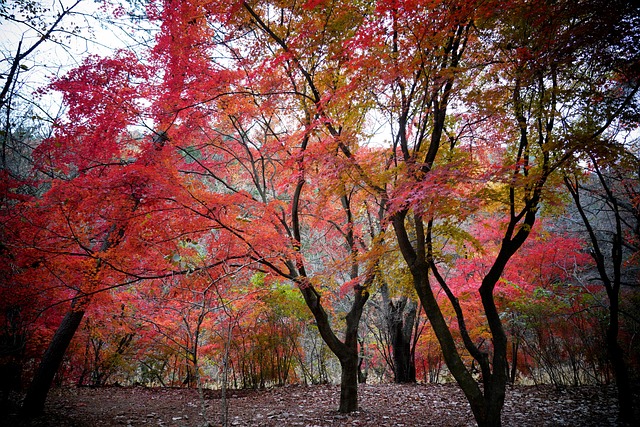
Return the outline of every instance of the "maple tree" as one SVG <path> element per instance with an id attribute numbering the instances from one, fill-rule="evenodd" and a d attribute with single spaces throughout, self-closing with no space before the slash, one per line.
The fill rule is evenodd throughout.
<path id="1" fill-rule="evenodd" d="M 181 236 L 195 231 L 184 218 L 166 217 L 156 219 L 153 214 L 172 209 L 172 201 L 166 194 L 176 195 L 171 173 L 163 169 L 163 164 L 150 139 L 143 141 L 126 132 L 127 126 L 139 123 L 140 110 L 135 102 L 146 94 L 137 90 L 135 79 L 145 77 L 144 67 L 124 54 L 107 59 L 88 58 L 85 64 L 55 83 L 54 87 L 64 89 L 69 111 L 67 120 L 53 138 L 42 143 L 35 152 L 36 160 L 44 174 L 51 177 L 44 185 L 50 186 L 43 195 L 8 211 L 13 225 L 8 227 L 10 247 L 21 256 L 15 263 L 28 281 L 40 276 L 37 281 L 59 292 L 49 297 L 58 304 L 66 301 L 72 303 L 53 337 L 25 400 L 24 410 L 28 413 L 40 411 L 56 370 L 92 299 L 103 298 L 111 288 L 178 272 L 164 257 L 172 248 L 174 240 L 166 239 L 166 233 Z M 33 289 L 32 282 L 27 289 Z"/>
<path id="2" fill-rule="evenodd" d="M 565 94 L 558 90 L 572 80 L 575 54 L 595 47 L 585 38 L 564 52 L 556 41 L 578 34 L 562 27 L 562 19 L 571 19 L 564 4 L 517 4 L 495 22 L 489 10 L 467 3 L 454 7 L 428 8 L 413 4 L 401 16 L 395 4 L 386 10 L 389 35 L 386 54 L 375 57 L 390 76 L 387 95 L 395 109 L 390 109 L 390 122 L 394 124 L 394 151 L 388 156 L 402 164 L 401 174 L 389 196 L 391 220 L 401 252 L 414 279 L 415 287 L 441 345 L 448 368 L 467 396 L 479 425 L 499 425 L 507 377 L 507 339 L 493 293 L 509 262 L 529 236 L 544 199 L 553 195 L 546 190 L 555 170 L 570 159 L 575 148 L 571 145 L 583 140 L 580 133 L 556 134 L 556 115 L 561 113 Z M 475 210 L 488 197 L 503 205 L 504 224 L 500 248 L 477 284 L 491 339 L 490 351 L 479 348 L 471 338 L 462 306 L 451 285 L 441 273 L 440 241 L 450 235 L 466 237 L 451 224 L 474 220 Z M 484 389 L 480 388 L 463 362 L 434 291 L 431 279 L 445 292 L 455 312 L 463 345 L 479 365 Z M 498 65 L 485 70 L 508 85 L 488 84 L 486 90 L 455 88 L 470 80 L 480 86 L 485 76 L 472 74 L 480 66 L 483 53 L 478 39 L 492 47 L 488 61 Z M 469 111 L 478 115 L 459 119 L 452 129 L 448 121 L 449 103 L 473 101 Z M 404 22 L 413 16 L 433 16 L 439 31 L 424 34 Z M 585 28 L 608 23 L 594 16 L 596 8 L 584 12 Z M 483 32 L 484 25 L 499 23 L 497 43 L 486 37 L 496 32 Z M 480 187 L 483 182 L 494 183 L 498 190 L 495 194 Z M 418 65 L 415 71 L 406 65 L 405 58 L 414 58 Z M 485 133 L 491 137 L 481 141 L 473 136 L 475 132 Z M 621 97 L 621 106 L 627 105 L 637 87 L 630 95 Z M 482 159 L 482 149 L 493 151 L 492 158 Z M 603 133 L 611 123 L 610 117 L 598 131 Z M 511 133 L 508 127 L 509 120 L 516 125 Z M 477 94 L 483 98 L 480 102 L 473 98 Z M 492 105 L 501 106 L 494 110 L 487 109 Z M 411 28 L 405 35 L 401 30 Z"/>
<path id="3" fill-rule="evenodd" d="M 340 77 L 342 61 L 336 53 L 323 51 L 339 47 L 336 38 L 347 36 L 342 25 L 355 15 L 352 7 L 327 11 L 308 5 L 283 5 L 276 17 L 266 4 L 253 6 L 246 2 L 212 11 L 223 22 L 230 21 L 229 34 L 208 37 L 204 6 L 185 2 L 180 8 L 165 6 L 164 13 L 177 13 L 175 19 L 162 15 L 165 33 L 159 40 L 157 52 L 170 65 L 163 82 L 167 89 L 160 100 L 158 120 L 162 135 L 188 158 L 190 165 L 184 167 L 184 174 L 199 176 L 220 186 L 216 191 L 205 187 L 190 193 L 198 206 L 194 210 L 202 219 L 233 234 L 246 245 L 252 259 L 271 272 L 297 284 L 314 316 L 321 336 L 340 361 L 343 369 L 340 411 L 348 412 L 357 409 L 358 322 L 368 295 L 366 284 L 352 286 L 353 301 L 346 320 L 344 339 L 340 339 L 333 330 L 320 293 L 316 288 L 325 280 L 333 281 L 346 272 L 350 281 L 359 280 L 351 196 L 352 191 L 346 185 L 336 185 L 318 170 L 330 166 L 338 179 L 341 171 L 331 163 L 338 134 L 348 131 L 328 122 L 327 115 L 330 109 L 320 91 L 334 90 L 331 79 Z M 349 265 L 335 272 L 329 270 L 330 266 L 312 265 L 313 257 L 323 258 L 323 248 L 316 241 L 316 234 L 322 228 L 326 240 L 343 239 Z M 207 60 L 206 50 L 227 51 L 230 58 L 237 63 L 238 69 L 232 72 Z M 326 39 L 309 39 L 300 36 L 288 41 L 286 32 L 295 27 L 302 31 L 325 30 Z M 178 46 L 174 40 L 200 36 L 198 44 L 192 38 L 184 42 L 191 52 L 175 51 Z M 223 37 L 238 37 L 243 41 L 236 46 L 217 41 Z M 324 186 L 327 190 L 318 201 L 313 199 L 314 191 Z M 225 206 L 225 212 L 214 211 L 210 207 L 214 202 Z M 217 85 L 212 88 L 211 81 L 201 77 L 210 71 Z M 273 46 L 273 54 L 264 50 L 264 43 Z M 209 115 L 213 108 L 219 108 L 217 115 Z M 195 99 L 181 96 L 193 92 Z M 190 140 L 206 142 L 192 146 Z M 198 99 L 206 100 L 206 104 L 198 105 Z M 308 42 L 316 43 L 317 47 L 304 45 Z M 238 210 L 232 213 L 227 211 L 231 206 Z M 307 56 L 310 51 L 316 52 L 318 56 Z M 247 33 L 246 26 L 252 26 L 253 31 Z"/>
<path id="4" fill-rule="evenodd" d="M 20 382 L 20 360 L 35 350 L 29 345 L 42 339 L 34 325 L 37 314 L 32 307 L 46 306 L 48 293 L 44 294 L 42 300 L 37 299 L 37 293 L 21 292 L 14 293 L 10 290 L 18 283 L 16 258 L 20 255 L 10 246 L 11 228 L 24 226 L 15 222 L 17 215 L 14 209 L 18 204 L 41 192 L 34 184 L 35 176 L 31 154 L 38 141 L 50 132 L 48 123 L 51 119 L 49 113 L 32 94 L 38 84 L 36 76 L 40 70 L 54 62 L 41 59 L 41 51 L 63 45 L 62 36 L 70 40 L 83 35 L 80 26 L 71 24 L 73 17 L 77 16 L 79 1 L 63 4 L 55 4 L 48 7 L 36 1 L 13 0 L 4 2 L 0 6 L 0 24 L 3 28 L 2 59 L 0 63 L 2 82 L 0 89 L 0 114 L 2 118 L 0 128 L 0 206 L 2 221 L 0 232 L 0 255 L 2 259 L 3 318 L 2 353 L 6 356 L 0 364 L 3 370 L 3 377 L 12 377 L 14 381 L 3 382 L 3 386 Z M 24 303 L 24 297 L 30 298 L 33 304 L 29 306 Z"/>

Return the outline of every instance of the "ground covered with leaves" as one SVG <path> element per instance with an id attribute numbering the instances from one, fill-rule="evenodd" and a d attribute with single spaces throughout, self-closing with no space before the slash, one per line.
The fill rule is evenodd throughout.
<path id="1" fill-rule="evenodd" d="M 232 426 L 379 426 L 475 426 L 467 401 L 456 385 L 397 385 L 393 384 L 371 385 L 360 385 L 360 410 L 349 415 L 337 413 L 339 390 L 338 386 L 290 386 L 264 390 L 250 390 L 228 391 L 228 424 Z M 201 393 L 191 389 L 179 389 L 130 387 L 54 389 L 50 394 L 45 414 L 30 421 L 19 420 L 9 412 L 0 424 L 12 426 L 62 426 L 66 427 L 123 426 L 199 427 L 221 425 L 222 400 L 219 392 L 206 390 Z M 508 389 L 503 416 L 503 426 L 617 426 L 615 388 L 594 386 L 560 389 L 550 386 L 516 386 Z"/>

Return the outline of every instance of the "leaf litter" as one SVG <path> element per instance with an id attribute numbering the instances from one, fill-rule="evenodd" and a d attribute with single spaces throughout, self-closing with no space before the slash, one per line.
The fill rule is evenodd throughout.
<path id="1" fill-rule="evenodd" d="M 338 413 L 339 387 L 330 385 L 294 385 L 262 390 L 228 390 L 228 426 L 266 427 L 277 426 L 324 427 L 369 426 L 374 427 L 410 427 L 425 426 L 458 427 L 475 426 L 469 405 L 458 387 L 454 384 L 401 385 L 397 384 L 364 384 L 359 386 L 360 410 L 349 414 Z M 9 426 L 32 427 L 56 426 L 63 427 L 124 426 L 195 427 L 220 426 L 222 402 L 219 391 L 206 390 L 201 394 L 195 389 L 126 387 L 88 388 L 90 387 L 54 389 L 50 394 L 44 415 L 26 422 L 9 415 L 5 420 Z M 589 427 L 617 426 L 617 400 L 614 386 L 587 386 L 564 388 L 545 386 L 509 386 L 502 415 L 503 426 L 574 426 Z"/>

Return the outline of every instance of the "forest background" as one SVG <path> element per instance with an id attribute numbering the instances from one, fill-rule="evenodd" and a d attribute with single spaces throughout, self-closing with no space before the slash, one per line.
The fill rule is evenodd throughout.
<path id="1" fill-rule="evenodd" d="M 99 9 L 83 9 L 85 2 L 48 4 L 19 0 L 1 4 L 0 15 L 19 37 L 3 45 L 1 106 L 0 269 L 3 396 L 14 386 L 25 387 L 24 414 L 41 412 L 51 384 L 211 387 L 262 387 L 292 383 L 340 382 L 340 412 L 358 409 L 358 382 L 455 382 L 461 387 L 479 426 L 498 426 L 509 382 L 566 384 L 617 384 L 620 422 L 634 422 L 633 392 L 639 376 L 638 245 L 640 241 L 638 111 L 640 24 L 639 6 L 627 1 L 257 1 L 174 0 L 99 4 Z M 75 66 L 54 66 L 59 58 L 73 59 Z M 105 31 L 120 40 L 114 52 Z M 48 84 L 38 84 L 42 71 L 47 69 Z"/>

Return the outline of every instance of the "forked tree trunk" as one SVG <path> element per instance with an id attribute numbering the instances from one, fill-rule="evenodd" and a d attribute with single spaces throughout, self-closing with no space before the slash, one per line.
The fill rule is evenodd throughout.
<path id="1" fill-rule="evenodd" d="M 475 419 L 479 427 L 501 427 L 501 413 L 504 403 L 507 379 L 506 360 L 506 346 L 496 345 L 494 340 L 493 372 L 484 371 L 482 380 L 484 389 L 481 389 L 462 359 L 457 349 L 453 336 L 433 294 L 426 281 L 426 276 L 419 275 L 418 279 L 425 279 L 418 294 L 424 307 L 435 334 L 440 344 L 446 365 L 465 395 L 469 403 Z"/>
<path id="2" fill-rule="evenodd" d="M 471 407 L 472 412 L 479 427 L 501 427 L 500 418 L 506 384 L 506 372 L 504 373 L 505 383 L 501 390 L 500 381 L 494 383 L 491 378 L 484 378 L 485 388 L 484 393 L 465 365 L 457 349 L 453 336 L 431 289 L 426 274 L 414 274 L 414 279 L 417 291 L 430 323 L 439 342 L 446 365 L 465 395 Z M 426 272 L 426 265 L 424 271 Z"/>
<path id="3" fill-rule="evenodd" d="M 411 246 L 411 240 L 405 226 L 405 215 L 399 215 L 394 218 L 394 225 L 400 248 L 409 266 L 415 288 L 428 319 L 439 342 L 446 365 L 465 395 L 470 405 L 476 421 L 479 427 L 501 427 L 501 411 L 504 403 L 507 378 L 507 339 L 493 297 L 493 289 L 500 277 L 508 261 L 522 239 L 523 235 L 519 233 L 517 242 L 505 240 L 493 266 L 485 277 L 480 288 L 480 296 L 492 337 L 493 355 L 490 363 L 488 354 L 480 351 L 470 340 L 462 317 L 462 312 L 457 299 L 453 294 L 447 295 L 454 308 L 465 346 L 481 367 L 483 388 L 481 388 L 463 361 L 448 323 L 437 300 L 429 280 L 430 268 L 426 256 L 430 248 L 424 247 L 419 251 L 423 256 L 418 257 L 416 252 Z M 414 222 L 420 242 L 430 242 L 430 234 L 424 236 L 421 222 Z M 446 292 L 451 293 L 442 277 L 435 277 Z"/>
<path id="4" fill-rule="evenodd" d="M 341 342 L 331 328 L 327 314 L 320 302 L 320 294 L 314 289 L 312 285 L 303 281 L 300 289 L 307 304 L 314 316 L 319 331 L 324 341 L 340 362 L 341 368 L 341 387 L 339 411 L 345 413 L 356 411 L 358 407 L 358 364 L 359 358 L 357 337 L 359 324 L 364 305 L 369 297 L 368 291 L 359 285 L 354 288 L 354 301 L 351 309 L 346 317 L 345 339 Z"/>
<path id="5" fill-rule="evenodd" d="M 49 346 L 44 354 L 39 366 L 29 388 L 22 406 L 21 414 L 26 417 L 36 416 L 43 412 L 46 399 L 54 378 L 62 362 L 64 356 L 69 345 L 79 326 L 84 315 L 84 310 L 73 310 L 73 303 L 71 310 L 67 313 L 54 335 Z"/>

